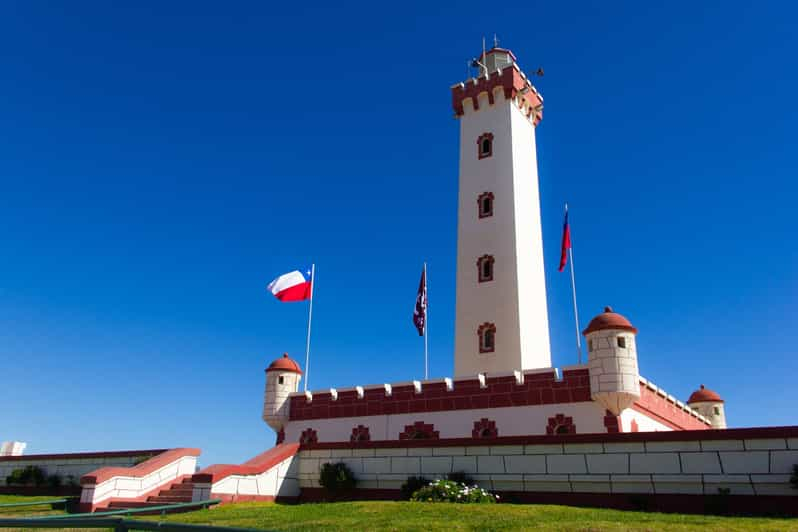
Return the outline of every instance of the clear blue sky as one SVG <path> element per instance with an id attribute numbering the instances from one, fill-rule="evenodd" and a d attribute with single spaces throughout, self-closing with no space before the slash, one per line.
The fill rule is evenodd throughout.
<path id="1" fill-rule="evenodd" d="M 731 426 L 794 424 L 798 291 L 795 229 L 797 82 L 795 64 L 797 9 L 785 2 L 647 3 L 501 3 L 405 4 L 391 11 L 379 4 L 113 2 L 11 2 L 0 5 L 0 439 L 24 439 L 32 452 L 195 446 L 204 449 L 202 463 L 240 462 L 272 446 L 274 435 L 260 419 L 265 366 L 284 351 L 303 358 L 306 304 L 280 304 L 264 291 L 273 276 L 313 260 L 318 265 L 311 388 L 401 381 L 422 376 L 423 346 L 410 321 L 422 261 L 429 261 L 431 374 L 452 375 L 456 234 L 458 124 L 452 117 L 449 87 L 464 78 L 466 60 L 479 52 L 481 37 L 496 32 L 527 72 L 544 66 L 545 117 L 537 132 L 553 358 L 558 367 L 576 362 L 568 275 L 556 272 L 564 200 L 570 203 L 582 325 L 609 303 L 637 326 L 641 373 L 683 400 L 702 382 L 725 397 Z"/>

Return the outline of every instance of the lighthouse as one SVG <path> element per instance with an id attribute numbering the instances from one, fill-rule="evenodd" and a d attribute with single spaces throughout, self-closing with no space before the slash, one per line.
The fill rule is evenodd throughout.
<path id="1" fill-rule="evenodd" d="M 542 97 L 521 69 L 511 51 L 496 47 L 480 55 L 479 76 L 451 86 L 453 110 L 460 126 L 460 143 L 455 337 L 455 377 L 472 376 L 479 373 L 492 374 L 551 367 L 551 361 L 544 267 L 535 134 L 542 117 Z"/>

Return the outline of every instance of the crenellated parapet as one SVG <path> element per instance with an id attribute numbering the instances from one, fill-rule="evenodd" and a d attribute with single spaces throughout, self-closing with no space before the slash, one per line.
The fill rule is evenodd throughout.
<path id="1" fill-rule="evenodd" d="M 543 98 L 538 92 L 524 73 L 520 70 L 516 64 L 512 63 L 499 70 L 456 84 L 451 87 L 453 109 L 456 117 L 463 116 L 467 109 L 477 111 L 481 108 L 480 97 L 487 100 L 487 105 L 494 105 L 498 97 L 513 101 L 536 126 L 542 120 Z"/>

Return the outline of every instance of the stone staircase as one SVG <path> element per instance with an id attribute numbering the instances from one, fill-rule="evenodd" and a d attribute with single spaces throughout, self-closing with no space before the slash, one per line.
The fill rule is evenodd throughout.
<path id="1" fill-rule="evenodd" d="M 102 512 L 126 509 L 135 509 L 181 503 L 191 502 L 194 485 L 190 477 L 180 482 L 171 484 L 168 488 L 160 490 L 157 495 L 147 497 L 146 501 L 111 500 L 107 506 L 97 508 L 94 512 Z M 185 512 L 195 510 L 200 508 L 173 509 L 169 513 Z M 161 513 L 157 510 L 152 513 Z"/>

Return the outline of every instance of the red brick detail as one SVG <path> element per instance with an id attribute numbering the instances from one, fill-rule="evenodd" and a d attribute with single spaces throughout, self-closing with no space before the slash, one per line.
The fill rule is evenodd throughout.
<path id="1" fill-rule="evenodd" d="M 555 417 L 548 418 L 548 423 L 546 429 L 546 435 L 576 434 L 576 428 L 573 422 L 573 418 L 569 416 L 565 416 L 559 412 Z"/>
<path id="2" fill-rule="evenodd" d="M 276 440 L 275 444 L 278 445 L 284 442 L 285 438 L 285 433 L 284 428 L 281 427 L 276 436 Z"/>
<path id="3" fill-rule="evenodd" d="M 474 422 L 474 427 L 472 433 L 472 438 L 494 438 L 498 437 L 498 432 L 495 421 L 484 418 Z"/>
<path id="4" fill-rule="evenodd" d="M 491 281 L 493 280 L 493 266 L 495 262 L 495 258 L 491 255 L 486 254 L 479 258 L 476 263 L 478 271 L 478 281 L 479 283 Z M 487 272 L 485 270 L 485 266 L 488 262 L 490 265 Z"/>
<path id="5" fill-rule="evenodd" d="M 633 419 L 631 422 L 631 432 L 639 432 L 639 427 L 636 421 L 636 420 Z"/>
<path id="6" fill-rule="evenodd" d="M 487 158 L 492 156 L 493 138 L 494 138 L 493 134 L 489 132 L 486 132 L 479 136 L 477 140 L 478 154 L 478 158 L 481 159 Z M 487 140 L 487 143 L 484 142 Z M 491 104 L 493 103 L 491 100 Z"/>
<path id="7" fill-rule="evenodd" d="M 629 433 L 593 433 L 549 435 L 501 436 L 494 439 L 458 438 L 443 438 L 435 441 L 434 447 L 451 447 L 497 445 L 525 445 L 563 443 L 612 443 L 681 441 L 730 440 L 786 438 L 798 438 L 798 426 L 787 426 L 785 427 L 762 427 L 738 429 L 685 430 Z M 371 440 L 357 445 L 362 448 L 404 448 L 429 447 L 430 443 L 422 440 L 406 440 L 399 442 L 395 440 Z M 351 442 L 324 442 L 315 444 L 301 445 L 300 450 L 325 449 L 344 449 L 355 448 Z"/>
<path id="8" fill-rule="evenodd" d="M 299 440 L 301 444 L 317 443 L 318 441 L 317 431 L 311 428 L 308 428 L 302 432 Z"/>
<path id="9" fill-rule="evenodd" d="M 646 385 L 640 384 L 640 393 L 641 397 L 632 405 L 632 409 L 646 415 L 663 424 L 675 430 L 693 430 L 710 429 L 711 425 L 700 420 L 659 394 L 650 389 Z"/>
<path id="10" fill-rule="evenodd" d="M 115 477 L 120 476 L 139 478 L 150 474 L 167 465 L 176 461 L 185 456 L 198 456 L 202 453 L 199 449 L 191 448 L 179 448 L 166 451 L 132 467 L 104 467 L 91 472 L 80 478 L 80 485 L 96 485 Z M 30 455 L 26 458 L 30 459 Z"/>
<path id="11" fill-rule="evenodd" d="M 494 405 L 513 406 L 543 405 L 547 404 L 587 402 L 591 401 L 588 369 L 563 370 L 563 379 L 557 381 L 555 371 L 525 374 L 523 384 L 517 384 L 514 376 L 486 377 L 486 386 L 482 388 L 477 378 L 455 380 L 453 390 L 448 391 L 444 382 L 424 382 L 421 393 L 416 394 L 412 384 L 393 386 L 391 397 L 386 397 L 383 388 L 365 388 L 363 397 L 359 398 L 355 390 L 339 390 L 337 400 L 333 401 L 329 392 L 314 393 L 310 403 L 303 394 L 292 395 L 290 399 L 290 419 L 294 421 L 345 417 L 390 415 L 404 413 L 421 413 L 494 407 Z"/>
<path id="12" fill-rule="evenodd" d="M 231 475 L 257 475 L 262 473 L 294 455 L 300 450 L 300 444 L 296 443 L 285 444 L 285 443 L 276 446 L 269 450 L 247 461 L 240 465 L 226 464 L 215 464 L 205 468 L 191 477 L 192 483 L 213 484 Z"/>
<path id="13" fill-rule="evenodd" d="M 422 421 L 418 421 L 411 425 L 407 425 L 402 433 L 399 434 L 399 440 L 422 440 L 439 439 L 439 431 L 434 431 L 434 424 L 426 424 Z"/>
<path id="14" fill-rule="evenodd" d="M 48 454 L 26 454 L 19 456 L 4 456 L 0 457 L 0 462 L 29 461 L 61 460 L 107 458 L 137 457 L 148 456 L 155 456 L 164 453 L 170 449 L 152 449 L 150 450 L 112 451 L 102 452 L 82 452 L 70 453 Z"/>
<path id="15" fill-rule="evenodd" d="M 494 209 L 495 205 L 495 195 L 491 192 L 484 192 L 479 195 L 477 200 L 478 208 L 478 216 L 480 219 L 493 216 Z M 489 200 L 489 209 L 485 207 L 484 200 Z"/>
<path id="16" fill-rule="evenodd" d="M 527 115 L 536 125 L 542 120 L 542 98 L 527 79 L 523 78 L 517 66 L 513 65 L 504 68 L 501 72 L 489 73 L 488 77 L 480 76 L 475 83 L 471 80 L 457 85 L 452 88 L 452 103 L 455 114 L 461 117 L 464 113 L 464 100 L 471 98 L 475 110 L 479 108 L 478 96 L 482 93 L 487 93 L 489 104 L 494 104 L 494 89 L 502 88 L 506 99 L 519 97 L 525 101 L 527 110 Z"/>
<path id="17" fill-rule="evenodd" d="M 370 435 L 369 427 L 359 425 L 352 429 L 352 433 L 350 437 L 350 442 L 358 442 L 369 441 L 371 440 Z"/>
<path id="18" fill-rule="evenodd" d="M 622 432 L 622 424 L 620 416 L 616 416 L 611 412 L 607 409 L 604 419 L 604 425 L 606 428 L 607 433 L 618 433 Z"/>
<path id="19" fill-rule="evenodd" d="M 479 353 L 487 353 L 495 351 L 496 337 L 496 326 L 492 323 L 485 322 L 479 327 L 477 332 L 478 336 L 479 348 Z"/>

